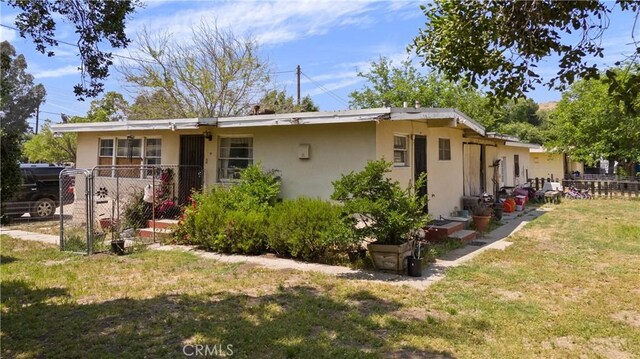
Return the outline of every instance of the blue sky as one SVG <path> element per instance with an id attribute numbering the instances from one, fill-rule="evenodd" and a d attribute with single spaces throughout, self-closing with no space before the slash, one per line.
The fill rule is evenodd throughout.
<path id="1" fill-rule="evenodd" d="M 139 9 L 129 20 L 127 32 L 132 39 L 144 26 L 151 31 L 168 31 L 178 40 L 188 41 L 191 26 L 196 25 L 202 20 L 212 22 L 217 20 L 219 27 L 231 27 L 236 33 L 253 35 L 261 44 L 262 55 L 268 59 L 274 70 L 274 87 L 287 90 L 290 95 L 295 95 L 295 66 L 301 65 L 303 73 L 313 80 L 302 79 L 302 95 L 310 95 L 322 110 L 339 110 L 348 108 L 348 95 L 351 91 L 362 88 L 364 81 L 356 75 L 358 71 L 367 71 L 370 62 L 385 55 L 397 63 L 407 57 L 406 48 L 426 20 L 419 8 L 420 2 L 406 1 L 315 1 L 279 1 L 147 1 L 145 8 Z M 15 31 L 0 28 L 0 40 L 10 40 L 18 52 L 24 54 L 29 66 L 28 71 L 47 88 L 46 103 L 41 107 L 42 117 L 58 121 L 60 112 L 72 115 L 84 115 L 88 109 L 89 101 L 81 102 L 75 99 L 72 86 L 79 82 L 78 59 L 74 47 L 62 45 L 55 50 L 57 56 L 50 58 L 36 52 L 30 39 L 22 39 Z M 610 18 L 610 28 L 606 31 L 602 41 L 606 57 L 595 61 L 608 66 L 632 53 L 634 47 L 630 46 L 633 18 L 631 14 L 615 11 Z M 133 95 L 126 90 L 118 72 L 113 68 L 105 89 L 121 92 L 130 99 Z M 538 102 L 558 100 L 561 93 L 540 87 L 529 95 Z M 0 6 L 0 23 L 13 26 L 16 11 L 2 2 Z M 59 21 L 57 39 L 75 43 L 73 28 Z M 541 74 L 551 75 L 557 71 L 557 62 L 552 58 L 541 65 Z"/>

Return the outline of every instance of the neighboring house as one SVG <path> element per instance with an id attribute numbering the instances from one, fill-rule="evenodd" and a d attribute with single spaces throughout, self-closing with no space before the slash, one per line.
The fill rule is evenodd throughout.
<path id="1" fill-rule="evenodd" d="M 51 126 L 54 132 L 78 132 L 77 168 L 92 168 L 97 165 L 129 165 L 133 164 L 192 165 L 202 167 L 204 186 L 234 181 L 241 169 L 259 161 L 265 169 L 279 169 L 282 180 L 282 197 L 308 196 L 328 199 L 333 191 L 332 182 L 349 172 L 361 170 L 368 161 L 383 158 L 394 163 L 390 177 L 407 187 L 423 172 L 428 172 L 429 212 L 435 217 L 449 215 L 454 208 L 460 208 L 462 196 L 492 192 L 493 160 L 501 159 L 499 179 L 501 187 L 524 183 L 529 166 L 528 145 L 503 136 L 486 136 L 482 126 L 456 109 L 412 108 L 380 108 L 376 109 L 243 116 L 239 117 L 179 119 L 63 124 Z M 178 175 L 179 193 L 186 193 L 197 184 L 187 183 Z M 127 175 L 132 181 L 145 178 L 147 172 L 140 170 Z M 96 173 L 106 181 L 113 173 L 103 170 Z"/>
<path id="2" fill-rule="evenodd" d="M 584 174 L 584 164 L 579 162 L 573 161 L 565 154 L 559 153 L 554 153 L 541 146 L 537 146 L 530 149 L 530 167 L 529 178 L 564 179 L 566 176 L 578 171 L 582 177 Z"/>
<path id="3" fill-rule="evenodd" d="M 529 157 L 529 149 L 537 145 L 520 142 L 517 137 L 490 132 L 482 136 L 468 134 L 464 140 L 463 147 L 464 196 L 476 196 L 486 193 L 494 195 L 495 184 L 494 178 L 497 182 L 498 187 L 514 187 L 527 182 L 527 174 L 530 168 Z"/>

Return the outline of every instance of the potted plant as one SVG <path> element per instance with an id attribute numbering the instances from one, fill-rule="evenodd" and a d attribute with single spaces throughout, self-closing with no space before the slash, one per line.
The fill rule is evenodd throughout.
<path id="1" fill-rule="evenodd" d="M 414 185 L 404 190 L 397 181 L 393 181 L 385 176 L 391 171 L 392 163 L 381 160 L 368 162 L 363 171 L 342 176 L 340 180 L 334 182 L 334 192 L 331 198 L 343 203 L 343 219 L 348 231 L 352 231 L 354 240 L 360 243 L 368 243 L 367 248 L 377 269 L 405 273 L 407 261 L 406 257 L 411 256 L 413 245 L 410 235 L 423 227 L 428 222 L 428 216 L 423 212 L 426 202 L 426 196 L 420 196 L 417 191 L 422 185 L 426 179 L 424 175 L 419 178 Z"/>
<path id="2" fill-rule="evenodd" d="M 422 249 L 423 251 L 422 242 L 417 241 L 417 246 L 415 246 L 412 252 L 412 256 L 407 257 L 407 274 L 412 277 L 422 277 L 422 262 L 423 256 Z"/>
<path id="3" fill-rule="evenodd" d="M 112 252 L 118 255 L 124 255 L 125 253 L 125 240 L 119 237 L 119 234 L 118 236 L 114 236 L 111 242 L 111 246 Z"/>
<path id="4" fill-rule="evenodd" d="M 480 203 L 473 208 L 473 212 L 472 216 L 475 227 L 479 232 L 485 231 L 491 219 L 492 213 L 492 208 L 485 203 Z"/>

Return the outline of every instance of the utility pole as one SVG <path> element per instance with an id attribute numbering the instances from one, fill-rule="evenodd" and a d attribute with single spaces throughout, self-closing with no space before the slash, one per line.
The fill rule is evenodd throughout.
<path id="1" fill-rule="evenodd" d="M 300 105 L 301 102 L 300 87 L 301 68 L 300 65 L 297 65 L 296 71 L 297 79 L 297 105 Z"/>
<path id="2" fill-rule="evenodd" d="M 38 134 L 39 124 L 39 104 L 38 107 L 36 109 L 36 117 L 35 128 L 35 132 L 36 136 Z"/>

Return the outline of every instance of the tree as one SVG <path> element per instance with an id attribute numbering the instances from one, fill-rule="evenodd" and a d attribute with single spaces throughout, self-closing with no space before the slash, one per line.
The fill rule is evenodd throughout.
<path id="1" fill-rule="evenodd" d="M 34 85 L 32 75 L 26 73 L 27 64 L 23 55 L 17 55 L 13 46 L 9 42 L 5 41 L 0 44 L 0 129 L 1 156 L 0 160 L 1 176 L 0 200 L 3 202 L 12 196 L 20 183 L 21 179 L 18 160 L 21 156 L 21 146 L 23 137 L 29 127 L 27 120 L 35 111 L 42 102 L 45 95 L 44 87 L 40 84 Z"/>
<path id="2" fill-rule="evenodd" d="M 29 140 L 24 143 L 23 154 L 28 158 L 29 162 L 59 163 L 70 162 L 75 162 L 76 158 L 77 142 L 77 133 L 63 133 L 60 137 L 56 137 L 50 128 L 51 120 L 45 120 L 40 132 L 36 135 L 32 136 Z"/>
<path id="3" fill-rule="evenodd" d="M 349 95 L 351 99 L 350 105 L 357 108 L 366 108 L 387 106 L 400 107 L 405 103 L 409 106 L 413 106 L 417 100 L 422 107 L 458 108 L 466 114 L 479 121 L 486 126 L 492 125 L 495 121 L 485 97 L 478 91 L 467 86 L 452 83 L 433 73 L 424 75 L 408 61 L 404 61 L 398 66 L 394 66 L 391 60 L 382 57 L 377 61 L 372 61 L 369 73 L 358 72 L 358 76 L 367 79 L 367 84 L 359 91 L 354 91 Z"/>
<path id="4" fill-rule="evenodd" d="M 554 112 L 550 115 L 553 131 L 548 147 L 557 149 L 571 154 L 572 158 L 592 164 L 602 157 L 608 159 L 612 164 L 615 159 L 633 175 L 633 164 L 640 161 L 640 116 L 640 97 L 636 97 L 634 104 L 634 111 L 628 112 L 626 106 L 621 105 L 618 100 L 609 95 L 609 85 L 604 79 L 598 80 L 592 79 L 577 81 L 571 86 L 570 90 L 564 93 Z M 637 75 L 639 67 L 635 67 L 634 73 L 625 75 L 626 70 L 614 69 L 619 77 L 624 80 L 626 76 Z"/>
<path id="5" fill-rule="evenodd" d="M 608 24 L 607 16 L 616 4 L 624 11 L 640 13 L 640 3 L 619 0 L 614 3 L 603 3 L 596 1 L 532 1 L 502 0 L 477 1 L 471 0 L 437 0 L 430 4 L 421 7 L 427 19 L 425 28 L 421 29 L 412 46 L 423 60 L 423 65 L 438 69 L 449 79 L 455 81 L 464 80 L 476 87 L 481 86 L 489 88 L 488 94 L 502 100 L 522 96 L 540 83 L 561 90 L 579 78 L 596 79 L 602 75 L 596 65 L 588 62 L 593 57 L 604 57 L 604 50 L 600 42 Z M 607 72 L 608 90 L 629 109 L 640 91 L 640 75 L 618 77 L 612 72 Z M 537 69 L 537 63 L 553 54 L 557 54 L 559 58 L 557 75 L 548 79 L 543 79 Z M 637 52 L 631 57 L 635 60 L 640 54 L 639 43 L 633 37 L 635 25 L 631 33 Z"/>
<path id="6" fill-rule="evenodd" d="M 125 79 L 134 89 L 152 99 L 149 95 L 155 96 L 163 101 L 163 111 L 169 111 L 168 117 L 214 117 L 235 115 L 245 113 L 257 102 L 257 96 L 264 92 L 269 79 L 269 68 L 266 62 L 258 57 L 258 45 L 254 40 L 237 36 L 231 32 L 204 23 L 192 29 L 192 41 L 186 44 L 173 41 L 170 34 L 164 33 L 153 35 L 145 30 L 139 35 L 137 51 L 140 59 L 125 63 L 119 68 Z"/>
<path id="7" fill-rule="evenodd" d="M 294 103 L 294 100 L 292 96 L 287 96 L 285 91 L 274 90 L 268 91 L 259 102 L 261 108 L 273 110 L 277 113 L 309 112 L 314 112 L 318 111 L 318 107 L 308 95 L 302 98 L 300 105 Z"/>
<path id="8" fill-rule="evenodd" d="M 36 135 L 31 136 L 24 144 L 23 152 L 30 162 L 43 162 L 52 163 L 75 162 L 77 150 L 77 133 L 64 133 L 59 136 L 55 136 L 50 127 L 51 121 L 46 120 L 40 132 Z M 67 117 L 63 115 L 63 122 L 74 123 L 119 121 L 125 118 L 129 112 L 129 106 L 127 102 L 120 93 L 111 91 L 106 93 L 101 99 L 97 99 L 92 101 L 86 116 L 79 116 Z"/>
<path id="9" fill-rule="evenodd" d="M 49 56 L 56 55 L 50 48 L 58 46 L 59 41 L 55 39 L 56 22 L 61 18 L 75 26 L 75 32 L 80 35 L 77 43 L 80 57 L 81 83 L 74 86 L 75 95 L 82 100 L 85 96 L 94 97 L 103 91 L 104 87 L 102 81 L 108 77 L 113 55 L 100 49 L 99 45 L 106 41 L 112 48 L 125 48 L 130 42 L 125 33 L 126 18 L 134 12 L 136 6 L 140 5 L 139 0 L 97 1 L 69 0 L 36 1 L 8 0 L 9 5 L 20 9 L 22 12 L 17 15 L 15 23 L 22 37 L 30 36 L 35 44 L 38 51 Z"/>
<path id="10" fill-rule="evenodd" d="M 100 99 L 94 100 L 91 102 L 89 110 L 86 117 L 88 122 L 121 121 L 127 119 L 130 112 L 130 108 L 129 104 L 120 93 L 113 91 L 109 91 Z"/>
<path id="11" fill-rule="evenodd" d="M 182 110 L 169 96 L 164 90 L 157 90 L 150 93 L 145 91 L 141 93 L 136 97 L 132 106 L 131 106 L 128 119 L 133 120 L 158 119 L 166 119 L 180 117 Z"/>

